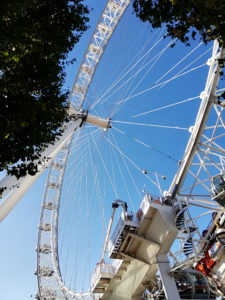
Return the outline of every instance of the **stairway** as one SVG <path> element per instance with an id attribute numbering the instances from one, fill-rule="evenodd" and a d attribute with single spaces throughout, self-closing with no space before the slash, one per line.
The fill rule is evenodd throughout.
<path id="1" fill-rule="evenodd" d="M 175 224 L 178 230 L 184 234 L 188 235 L 187 236 L 185 243 L 184 241 L 183 250 L 183 251 L 186 257 L 194 253 L 193 238 L 193 236 L 195 232 L 197 229 L 195 226 L 191 225 L 189 225 L 186 219 L 186 216 L 185 216 L 187 212 L 188 206 L 185 204 L 176 203 L 173 208 L 173 209 L 175 216 Z"/>

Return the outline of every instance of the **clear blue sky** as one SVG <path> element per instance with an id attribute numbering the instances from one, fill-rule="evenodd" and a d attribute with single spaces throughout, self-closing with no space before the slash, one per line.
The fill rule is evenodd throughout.
<path id="1" fill-rule="evenodd" d="M 35 250 L 37 239 L 37 229 L 39 221 L 41 203 L 44 190 L 44 185 L 46 178 L 46 173 L 40 178 L 11 213 L 0 225 L 1 246 L 0 251 L 0 300 L 24 300 L 29 299 L 31 294 L 35 294 L 37 287 L 36 278 L 33 274 L 36 268 L 36 254 Z M 181 159 L 189 134 L 187 130 L 172 130 L 153 127 L 141 130 L 121 124 L 114 123 L 115 130 L 113 133 L 124 152 L 128 153 L 141 169 L 149 169 L 149 176 L 155 171 L 168 177 L 162 188 L 168 188 L 177 168 L 177 163 L 165 156 L 170 154 L 177 160 Z M 184 81 L 179 80 L 171 83 L 169 90 L 159 89 L 150 91 L 130 100 L 122 112 L 113 116 L 113 120 L 165 125 L 170 126 L 188 127 L 193 124 L 196 110 L 199 104 L 198 100 L 189 106 L 187 104 L 174 110 L 170 110 L 165 113 L 160 111 L 142 118 L 130 118 L 136 114 L 199 95 L 204 86 L 207 67 L 203 67 L 194 73 L 187 74 Z M 96 76 L 93 82 L 93 87 L 89 94 L 90 99 L 99 98 L 110 82 L 116 78 L 116 71 L 120 72 L 127 64 L 134 65 L 140 55 L 132 62 L 131 57 L 143 47 L 150 49 L 150 40 L 156 41 L 159 31 L 153 32 L 147 27 L 132 16 L 129 9 L 112 39 L 112 43 L 107 48 L 102 62 L 99 66 Z M 138 93 L 152 85 L 168 70 L 189 53 L 194 48 L 187 48 L 178 44 L 175 48 L 169 49 L 169 53 L 161 57 L 162 65 L 155 67 L 156 57 L 144 70 L 141 77 L 139 73 L 134 76 L 133 87 L 143 78 L 136 90 L 133 94 Z M 106 3 L 105 0 L 99 1 L 84 1 L 94 9 L 90 16 L 90 30 L 84 34 L 72 55 L 77 58 L 77 62 L 68 68 L 68 77 L 65 87 L 71 87 L 75 76 L 94 27 Z M 158 190 L 149 184 L 149 182 L 134 172 L 135 180 L 139 191 L 145 186 L 156 194 Z M 107 195 L 107 178 L 100 183 L 105 186 L 105 196 L 107 200 L 105 217 L 108 222 L 110 204 L 115 198 L 110 191 Z M 158 151 L 142 150 L 133 146 L 133 138 L 143 141 L 146 136 L 146 142 Z M 113 182 L 117 180 L 118 165 L 114 162 L 111 168 L 111 176 Z M 132 94 L 124 94 L 119 91 L 111 97 L 118 102 Z M 107 103 L 101 108 L 110 112 L 105 117 L 111 117 L 114 107 L 111 103 Z M 126 192 L 120 180 L 120 191 L 118 195 L 121 199 L 126 199 Z M 188 58 L 181 68 L 172 70 L 164 79 L 169 78 L 188 64 Z M 169 41 L 165 39 L 161 47 L 154 51 L 152 57 L 164 49 Z M 188 69 L 197 67 L 207 60 L 205 55 Z M 103 154 L 108 156 L 108 160 L 114 161 L 114 151 Z M 196 50 L 196 57 L 208 49 L 202 47 Z M 127 76 L 124 77 L 124 90 L 130 88 L 130 82 L 125 84 Z M 129 187 L 132 197 L 135 193 L 130 183 Z M 126 131 L 126 143 L 124 136 L 118 130 Z M 149 57 L 143 62 L 143 66 L 150 61 Z M 134 206 L 138 207 L 140 199 L 137 199 Z M 154 67 L 153 72 L 148 74 L 146 72 Z M 97 112 L 103 115 L 105 114 L 97 108 Z M 90 195 L 97 192 L 90 189 Z M 97 234 L 96 228 L 91 234 Z M 159 154 L 158 150 L 166 154 Z M 76 213 L 76 204 L 74 210 Z M 114 87 L 111 92 L 115 91 Z"/>

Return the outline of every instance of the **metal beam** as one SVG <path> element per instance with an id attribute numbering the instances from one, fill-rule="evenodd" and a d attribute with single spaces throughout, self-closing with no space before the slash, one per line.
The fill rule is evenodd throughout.
<path id="1" fill-rule="evenodd" d="M 143 260 L 135 256 L 135 257 L 127 253 L 121 252 L 118 253 L 123 257 L 134 260 L 136 260 L 143 263 L 148 265 L 150 266 L 153 265 L 149 262 Z"/>
<path id="2" fill-rule="evenodd" d="M 127 235 L 133 238 L 142 242 L 144 242 L 159 248 L 160 246 L 159 244 L 150 240 L 145 238 L 145 237 L 135 234 L 131 233 L 130 233 Z"/>
<path id="3" fill-rule="evenodd" d="M 207 80 L 205 87 L 205 91 L 201 95 L 202 100 L 196 120 L 189 141 L 185 150 L 184 156 L 181 164 L 173 180 L 168 192 L 168 196 L 169 194 L 173 199 L 178 192 L 186 176 L 197 148 L 199 142 L 205 127 L 207 119 L 212 106 L 214 103 L 215 92 L 217 87 L 220 75 L 220 66 L 217 60 L 224 56 L 224 49 L 220 48 L 218 42 L 215 40 L 212 57 L 209 61 L 210 67 Z"/>
<path id="4" fill-rule="evenodd" d="M 163 284 L 163 287 L 166 297 L 167 300 L 180 300 L 180 298 L 176 284 L 174 277 L 169 273 L 170 271 L 170 267 L 167 255 L 161 255 L 157 257 L 157 262 L 158 268 L 160 275 L 161 280 Z"/>
<path id="5" fill-rule="evenodd" d="M 19 201 L 22 197 L 32 185 L 40 176 L 43 172 L 49 165 L 58 152 L 62 149 L 65 143 L 69 141 L 77 128 L 81 124 L 82 120 L 81 119 L 74 122 L 71 122 L 62 135 L 59 140 L 57 140 L 54 144 L 49 146 L 42 154 L 41 159 L 43 158 L 43 161 L 45 161 L 45 164 L 39 166 L 38 172 L 35 176 L 27 175 L 19 179 L 14 176 L 7 176 L 3 178 L 0 182 L 0 187 L 7 187 L 2 196 L 4 200 L 0 205 L 0 222 L 3 220 Z"/>
<path id="6" fill-rule="evenodd" d="M 81 109 L 85 100 L 88 90 L 96 69 L 100 61 L 106 47 L 117 25 L 124 13 L 126 9 L 130 3 L 130 0 L 110 0 L 107 4 L 93 34 L 83 59 L 79 70 L 76 76 L 72 90 L 70 96 L 70 101 L 77 110 Z"/>

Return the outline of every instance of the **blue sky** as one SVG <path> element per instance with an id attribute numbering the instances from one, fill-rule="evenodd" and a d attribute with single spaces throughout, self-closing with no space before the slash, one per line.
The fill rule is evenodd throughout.
<path id="1" fill-rule="evenodd" d="M 195 59 L 190 56 L 179 69 L 174 68 L 167 74 L 165 73 L 197 47 L 197 42 L 191 49 L 179 44 L 173 49 L 168 48 L 168 54 L 161 56 L 161 65 L 154 64 L 158 53 L 167 47 L 169 40 L 162 40 L 161 47 L 152 51 L 153 61 L 147 66 L 151 58 L 148 57 L 142 61 L 142 66 L 146 66 L 141 76 L 134 68 L 133 73 L 134 80 L 126 83 L 127 75 L 121 82 L 124 86 L 123 92 L 112 87 L 110 101 L 106 101 L 100 108 L 96 107 L 96 113 L 106 117 L 112 117 L 112 121 L 125 122 L 135 122 L 153 124 L 160 124 L 164 126 L 187 128 L 194 123 L 195 116 L 200 100 L 189 101 L 180 107 L 165 111 L 159 110 L 152 114 L 147 114 L 142 118 L 133 116 L 138 114 L 193 97 L 198 96 L 203 89 L 207 71 L 207 66 L 200 67 L 194 72 L 186 75 L 167 85 L 169 89 L 156 88 L 142 94 L 141 92 L 156 84 L 157 80 L 165 75 L 164 80 L 168 79 Z M 46 176 L 46 172 L 35 184 L 5 220 L 0 225 L 1 246 L 0 251 L 1 264 L 0 271 L 0 280 L 1 300 L 27 300 L 37 289 L 36 278 L 33 274 L 36 268 L 36 255 L 37 229 L 39 221 L 41 204 Z M 143 127 L 142 131 L 139 126 L 133 126 L 121 123 L 113 123 L 112 142 L 115 148 L 117 144 L 122 153 L 128 153 L 130 159 L 142 169 L 147 169 L 149 177 L 155 180 L 154 172 L 168 177 L 166 181 L 160 179 L 163 189 L 167 189 L 177 169 L 177 164 L 170 156 L 176 160 L 180 160 L 190 133 L 185 129 L 173 130 L 157 127 Z M 93 81 L 93 85 L 88 95 L 89 101 L 94 101 L 100 97 L 115 78 L 128 65 L 132 66 L 140 58 L 141 54 L 132 61 L 132 57 L 139 53 L 139 48 L 149 49 L 152 42 L 156 42 L 161 30 L 151 32 L 149 27 L 143 24 L 131 14 L 133 9 L 129 8 L 112 38 L 111 44 L 107 47 L 104 56 Z M 118 186 L 118 191 L 111 191 L 107 175 L 103 175 L 104 167 L 102 167 L 98 176 L 101 180 L 102 197 L 108 201 L 104 203 L 106 225 L 110 214 L 110 206 L 117 192 L 120 199 L 128 199 L 126 188 L 122 179 L 127 178 L 127 185 L 134 200 L 134 209 L 138 208 L 142 196 L 141 191 L 145 186 L 150 191 L 155 194 L 159 193 L 158 189 L 151 185 L 145 177 L 132 166 L 132 171 L 141 196 L 137 196 L 132 181 L 124 167 L 123 175 L 118 175 L 120 166 L 122 167 L 122 159 L 117 157 L 114 150 L 104 150 L 102 156 L 110 161 L 110 171 L 111 181 Z M 73 65 L 68 67 L 68 76 L 65 87 L 70 89 L 95 25 L 107 1 L 100 1 L 84 1 L 94 9 L 90 16 L 90 28 L 83 36 L 71 55 L 77 57 L 77 62 Z M 87 211 L 89 215 L 93 214 L 93 218 L 89 218 L 93 242 L 97 235 L 105 236 L 102 228 L 96 225 L 100 213 L 96 209 L 96 200 L 90 196 L 97 193 L 91 185 L 86 198 L 90 197 L 90 201 L 71 204 L 71 212 L 77 213 L 77 208 Z M 65 198 L 72 198 L 71 193 L 77 191 L 74 184 L 69 180 L 69 176 L 83 176 L 68 170 L 68 189 L 64 191 Z M 115 103 L 123 101 L 136 93 L 140 96 L 129 99 L 119 113 L 113 114 Z M 98 148 L 93 146 L 94 155 L 88 158 L 94 165 L 99 166 Z M 97 146 L 101 141 L 108 142 L 111 132 L 105 134 L 101 133 L 96 139 Z M 102 241 L 102 236 L 97 247 L 93 245 L 94 259 L 97 263 Z M 207 54 L 201 58 L 188 69 L 196 68 L 206 61 Z M 134 146 L 135 138 L 153 147 L 144 148 L 139 145 Z M 83 174 L 85 181 L 93 184 L 93 169 L 89 176 Z M 195 51 L 197 58 L 208 48 L 201 47 Z M 83 165 L 89 161 L 81 157 L 80 161 Z M 132 90 L 140 80 L 139 85 L 134 92 Z M 82 222 L 76 226 L 85 227 Z M 147 74 L 152 67 L 152 72 Z"/>

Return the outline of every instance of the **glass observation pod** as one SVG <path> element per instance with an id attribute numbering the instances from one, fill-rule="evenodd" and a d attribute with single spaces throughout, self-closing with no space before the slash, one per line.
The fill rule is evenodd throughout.
<path id="1" fill-rule="evenodd" d="M 189 269 L 179 272 L 175 272 L 174 276 L 178 289 L 181 299 L 216 299 L 216 296 L 213 292 L 211 288 L 210 288 L 207 280 L 203 274 L 195 270 Z"/>
<path id="2" fill-rule="evenodd" d="M 221 206 L 225 207 L 225 174 L 220 174 L 213 177 L 212 176 L 211 183 L 211 191 L 212 199 L 218 202 Z"/>
<path id="3" fill-rule="evenodd" d="M 213 292 L 212 288 L 210 287 L 206 278 L 202 273 L 197 271 L 193 269 L 185 269 L 183 270 L 174 272 L 174 276 L 180 297 L 181 300 L 190 299 L 194 299 L 198 300 L 203 299 L 213 300 L 217 297 Z M 150 291 L 145 291 L 144 295 L 143 296 L 143 300 L 155 299 L 160 300 L 164 300 L 167 298 L 166 297 L 162 287 L 157 294 L 158 295 L 153 296 Z"/>

